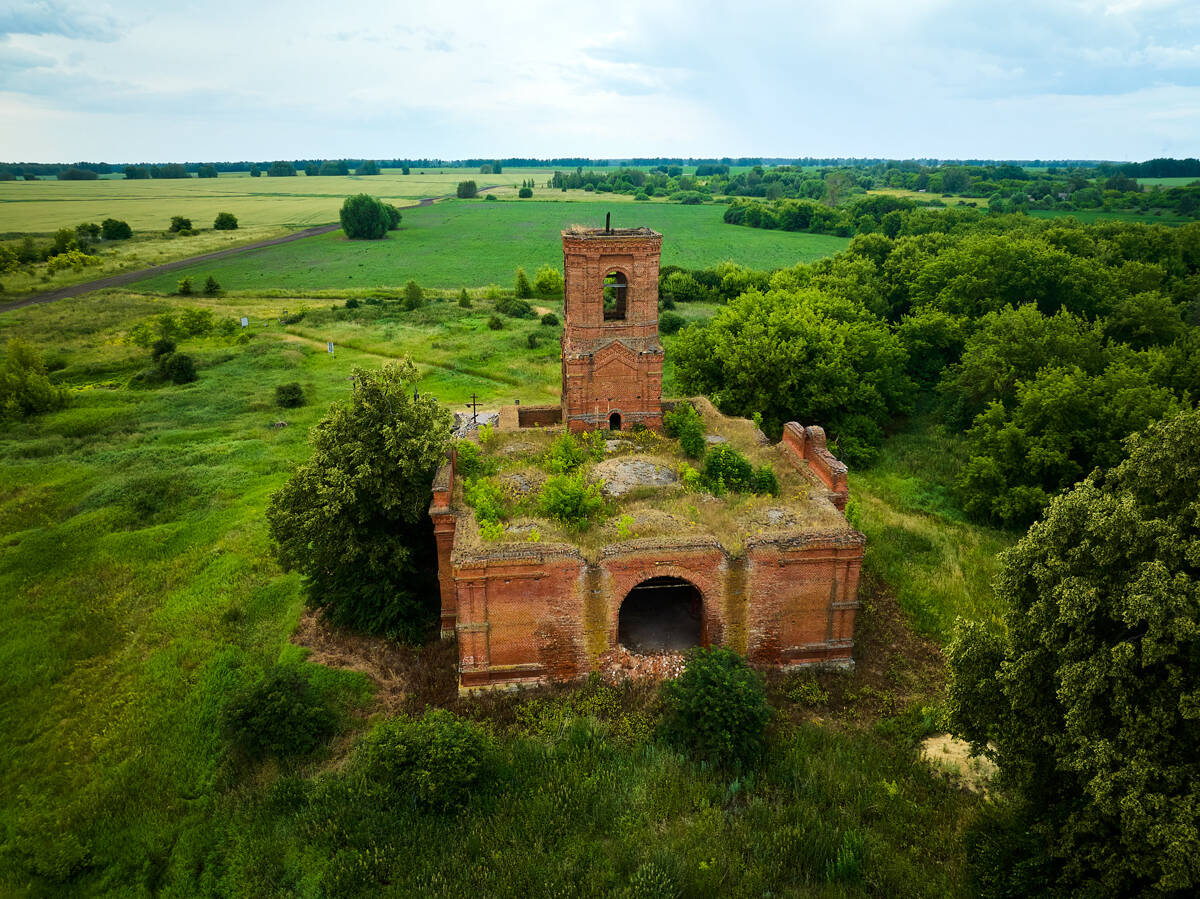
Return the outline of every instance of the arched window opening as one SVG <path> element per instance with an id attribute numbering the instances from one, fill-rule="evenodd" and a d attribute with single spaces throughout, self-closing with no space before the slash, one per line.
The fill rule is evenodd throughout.
<path id="1" fill-rule="evenodd" d="M 621 431 L 621 415 L 617 412 L 612 412 L 609 417 L 609 424 L 608 426 L 610 431 Z"/>
<path id="2" fill-rule="evenodd" d="M 624 274 L 618 271 L 614 271 L 605 275 L 603 293 L 603 320 L 625 320 L 627 305 L 627 280 Z"/>
<path id="3" fill-rule="evenodd" d="M 675 652 L 705 644 L 702 598 L 698 589 L 686 580 L 666 576 L 652 578 L 639 584 L 626 597 L 620 608 L 618 618 L 618 639 L 621 645 L 634 653 Z"/>

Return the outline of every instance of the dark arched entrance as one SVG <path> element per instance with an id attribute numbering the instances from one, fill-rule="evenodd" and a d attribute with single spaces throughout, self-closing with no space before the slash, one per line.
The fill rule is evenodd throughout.
<path id="1" fill-rule="evenodd" d="M 699 590 L 686 580 L 674 577 L 655 577 L 643 582 L 630 591 L 620 607 L 618 618 L 618 641 L 628 650 L 638 653 L 678 651 L 705 644 L 702 597 Z"/>
<path id="2" fill-rule="evenodd" d="M 612 412 L 609 417 L 609 431 L 621 431 L 621 415 L 617 412 Z"/>

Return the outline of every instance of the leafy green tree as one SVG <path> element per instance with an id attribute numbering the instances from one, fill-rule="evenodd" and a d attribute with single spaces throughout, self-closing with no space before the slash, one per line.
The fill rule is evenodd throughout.
<path id="1" fill-rule="evenodd" d="M 168 233 L 191 232 L 192 228 L 192 222 L 189 218 L 182 216 L 172 216 L 170 222 L 168 229 Z"/>
<path id="2" fill-rule="evenodd" d="M 343 230 L 349 239 L 380 239 L 386 236 L 389 222 L 389 217 L 383 203 L 371 195 L 363 193 L 348 197 L 341 206 L 340 219 Z"/>
<path id="3" fill-rule="evenodd" d="M 177 352 L 161 357 L 159 365 L 162 376 L 176 384 L 189 383 L 198 379 L 194 359 L 189 355 Z"/>
<path id="4" fill-rule="evenodd" d="M 695 759 L 726 769 L 737 770 L 752 767 L 761 757 L 765 748 L 765 729 L 773 711 L 767 703 L 765 685 L 761 676 L 737 653 L 721 648 L 691 650 L 683 674 L 675 680 L 666 681 L 661 688 L 663 705 L 662 732 L 668 741 L 691 754 Z"/>
<path id="5" fill-rule="evenodd" d="M 837 439 L 837 451 L 851 462 L 866 462 L 883 438 L 883 427 L 892 416 L 908 409 L 915 388 L 905 372 L 907 357 L 899 341 L 881 321 L 858 303 L 811 289 L 748 291 L 730 302 L 705 325 L 694 325 L 681 331 L 675 343 L 676 375 L 685 392 L 707 394 L 726 413 L 745 415 L 760 410 L 767 432 L 778 434 L 787 420 L 819 423 Z"/>
<path id="6" fill-rule="evenodd" d="M 462 308 L 472 308 L 472 301 L 465 287 L 462 288 L 458 297 L 458 305 Z"/>
<path id="7" fill-rule="evenodd" d="M 1122 439 L 1177 408 L 1177 402 L 1168 389 L 1153 385 L 1146 370 L 1116 361 L 1095 377 L 1076 367 L 1045 368 L 1032 380 L 1019 383 L 1011 410 L 996 401 L 978 417 L 967 435 L 969 458 L 957 482 L 964 508 L 971 514 L 1007 525 L 1026 525 L 1041 512 L 1051 496 L 1088 474 L 1094 467 L 1113 465 L 1120 459 Z"/>
<path id="8" fill-rule="evenodd" d="M 478 188 L 475 180 L 468 180 L 457 183 L 456 196 L 461 199 L 477 198 L 478 194 Z"/>
<path id="9" fill-rule="evenodd" d="M 413 280 L 409 280 L 405 287 L 402 305 L 403 310 L 413 310 L 419 308 L 425 304 L 424 293 L 421 287 Z"/>
<path id="10" fill-rule="evenodd" d="M 216 230 L 236 230 L 238 227 L 238 221 L 234 214 L 227 212 L 221 212 L 215 217 L 213 228 Z"/>
<path id="11" fill-rule="evenodd" d="M 99 176 L 95 171 L 74 167 L 69 167 L 59 171 L 57 175 L 57 180 L 64 181 L 97 180 Z"/>
<path id="12" fill-rule="evenodd" d="M 132 238 L 132 230 L 127 222 L 113 218 L 105 218 L 101 224 L 101 233 L 104 240 L 120 240 Z"/>
<path id="13" fill-rule="evenodd" d="M 213 296 L 218 294 L 221 289 L 219 284 L 213 275 L 209 275 L 206 279 L 203 289 L 204 294 L 208 296 Z"/>
<path id="14" fill-rule="evenodd" d="M 68 403 L 69 395 L 66 389 L 54 386 L 46 375 L 46 366 L 42 356 L 35 346 L 18 338 L 12 338 L 7 343 L 5 356 L 0 369 L 0 418 L 19 418 L 62 408 Z"/>
<path id="15" fill-rule="evenodd" d="M 543 265 L 538 268 L 534 278 L 534 286 L 539 296 L 547 297 L 561 296 L 564 288 L 563 274 L 555 266 Z"/>
<path id="16" fill-rule="evenodd" d="M 523 268 L 519 267 L 516 272 L 515 281 L 515 296 L 519 299 L 528 299 L 534 296 L 533 288 Z"/>
<path id="17" fill-rule="evenodd" d="M 528 187 L 521 187 L 518 192 L 518 198 L 531 198 L 533 195 L 533 190 Z"/>
<path id="18" fill-rule="evenodd" d="M 449 445 L 451 417 L 435 398 L 414 393 L 417 370 L 407 359 L 375 371 L 354 369 L 351 398 L 333 406 L 310 434 L 314 454 L 271 499 L 267 516 L 280 564 L 303 573 L 309 606 L 321 609 L 333 623 L 418 642 L 426 633 L 437 606 L 436 555 L 427 513 L 433 473 L 444 462 Z"/>
<path id="19" fill-rule="evenodd" d="M 556 327 L 560 324 L 558 317 L 552 312 L 547 312 L 541 316 L 541 323 L 543 326 Z"/>
<path id="20" fill-rule="evenodd" d="M 665 335 L 671 335 L 675 334 L 687 324 L 686 319 L 682 316 L 673 312 L 667 311 L 660 314 L 659 319 L 659 332 Z"/>
<path id="21" fill-rule="evenodd" d="M 150 172 L 148 168 L 144 166 L 138 166 L 130 165 L 125 167 L 123 171 L 124 175 L 127 180 L 138 180 L 150 178 Z"/>
<path id="22" fill-rule="evenodd" d="M 999 887 L 991 895 L 1072 895 L 1193 895 L 1200 886 L 1200 552 L 1200 411 L 1192 410 L 1155 424 L 1127 442 L 1128 458 L 1113 470 L 1092 476 L 1052 502 L 1045 515 L 1005 557 L 995 590 L 1005 612 L 1002 631 L 979 624 L 962 625 L 950 647 L 949 714 L 954 731 L 999 763 L 1002 782 L 1017 799 L 1013 834 L 1029 834 L 1018 853 L 990 852 L 987 857 L 1002 868 L 985 879 Z M 1004 835 L 991 834 L 986 842 L 1004 845 Z"/>
<path id="23" fill-rule="evenodd" d="M 685 454 L 690 458 L 699 459 L 704 456 L 706 448 L 706 428 L 702 417 L 690 403 L 679 403 L 675 408 L 666 413 L 663 417 L 664 430 L 667 436 L 678 439 Z"/>
<path id="24" fill-rule="evenodd" d="M 346 163 L 341 160 L 329 160 L 322 163 L 319 170 L 319 174 L 323 176 L 344 176 L 349 175 L 349 169 Z"/>
<path id="25" fill-rule="evenodd" d="M 185 277 L 178 282 L 177 293 L 182 296 L 191 296 L 194 292 L 193 284 L 190 277 Z"/>
<path id="26" fill-rule="evenodd" d="M 217 178 L 219 175 L 218 171 L 214 165 L 209 164 L 206 164 L 198 166 L 197 173 L 197 178 Z"/>
<path id="27" fill-rule="evenodd" d="M 251 177 L 257 178 L 262 176 L 262 171 L 257 165 L 253 165 L 249 173 Z"/>
<path id="28" fill-rule="evenodd" d="M 398 230 L 402 219 L 402 215 L 399 209 L 395 205 L 384 203 L 383 206 L 388 219 L 388 230 Z"/>
<path id="29" fill-rule="evenodd" d="M 1179 307 L 1168 298 L 1157 292 L 1147 291 L 1126 298 L 1117 303 L 1104 325 L 1104 333 L 1110 340 L 1127 344 L 1137 350 L 1153 346 L 1166 346 L 1176 341 L 1186 330 Z"/>
<path id="30" fill-rule="evenodd" d="M 378 164 L 375 160 L 365 160 L 354 173 L 359 176 L 365 176 L 380 175 L 380 170 Z"/>
<path id="31" fill-rule="evenodd" d="M 269 167 L 267 171 L 268 177 L 285 177 L 296 176 L 297 172 L 293 163 L 285 161 L 275 161 Z"/>

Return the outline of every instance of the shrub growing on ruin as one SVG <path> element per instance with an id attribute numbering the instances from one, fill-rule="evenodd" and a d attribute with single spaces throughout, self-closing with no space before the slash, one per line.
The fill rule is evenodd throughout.
<path id="1" fill-rule="evenodd" d="M 743 492 L 753 490 L 754 472 L 752 465 L 743 455 L 727 443 L 719 443 L 709 448 L 705 456 L 702 476 L 706 487 L 715 494 L 720 495 L 726 491 Z"/>
<path id="2" fill-rule="evenodd" d="M 539 499 L 539 510 L 545 515 L 556 520 L 569 530 L 577 532 L 584 531 L 603 515 L 606 507 L 599 484 L 587 482 L 582 471 L 573 473 L 553 476 L 544 483 Z"/>
<path id="3" fill-rule="evenodd" d="M 291 382 L 286 384 L 277 385 L 275 391 L 275 402 L 277 406 L 284 408 L 294 408 L 304 405 L 305 399 L 302 386 L 297 382 Z"/>
<path id="4" fill-rule="evenodd" d="M 569 432 L 561 434 L 553 440 L 542 460 L 543 464 L 551 473 L 562 474 L 574 471 L 589 461 L 598 461 L 603 458 L 605 446 L 603 435 L 598 431 L 584 433 L 577 436 Z"/>
<path id="5" fill-rule="evenodd" d="M 414 805 L 419 808 L 444 811 L 459 808 L 466 804 L 475 790 L 492 777 L 495 760 L 493 741 L 482 728 L 443 709 L 429 709 L 419 718 L 400 718 L 382 722 L 365 737 L 356 757 L 356 765 L 368 781 L 384 789 L 395 803 Z"/>
<path id="6" fill-rule="evenodd" d="M 663 707 L 661 733 L 667 741 L 699 761 L 729 770 L 740 770 L 751 766 L 762 756 L 765 746 L 765 728 L 773 712 L 767 702 L 764 680 L 739 654 L 726 649 L 709 649 L 697 648 L 689 652 L 684 672 L 679 678 L 664 683 L 661 692 Z"/>
<path id="7" fill-rule="evenodd" d="M 690 403 L 681 403 L 663 416 L 664 430 L 666 434 L 679 440 L 682 449 L 687 456 L 694 459 L 703 458 L 706 448 L 704 420 Z"/>
<path id="8" fill-rule="evenodd" d="M 363 193 L 348 197 L 342 205 L 339 215 L 340 222 L 344 233 L 350 239 L 364 239 L 371 240 L 384 238 L 388 230 L 389 218 L 383 203 L 371 195 Z"/>
<path id="9" fill-rule="evenodd" d="M 234 694 L 221 713 L 222 731 L 236 748 L 253 758 L 269 756 L 285 758 L 309 754 L 336 730 L 337 717 L 327 700 L 302 672 L 291 666 L 277 665 L 267 670 L 260 678 Z"/>

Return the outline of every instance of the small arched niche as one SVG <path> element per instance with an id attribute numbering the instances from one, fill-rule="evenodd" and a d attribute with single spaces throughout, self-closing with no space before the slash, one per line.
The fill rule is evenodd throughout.
<path id="1" fill-rule="evenodd" d="M 618 641 L 627 650 L 636 653 L 676 652 L 705 644 L 702 597 L 700 591 L 688 581 L 677 577 L 662 576 L 644 581 L 632 589 L 623 601 L 618 614 Z"/>
<path id="2" fill-rule="evenodd" d="M 622 272 L 614 270 L 605 275 L 603 287 L 603 320 L 608 321 L 621 321 L 627 318 L 627 302 L 628 284 L 626 276 Z"/>
<path id="3" fill-rule="evenodd" d="M 621 430 L 622 422 L 621 416 L 619 412 L 612 412 L 608 418 L 608 429 L 615 432 Z"/>

